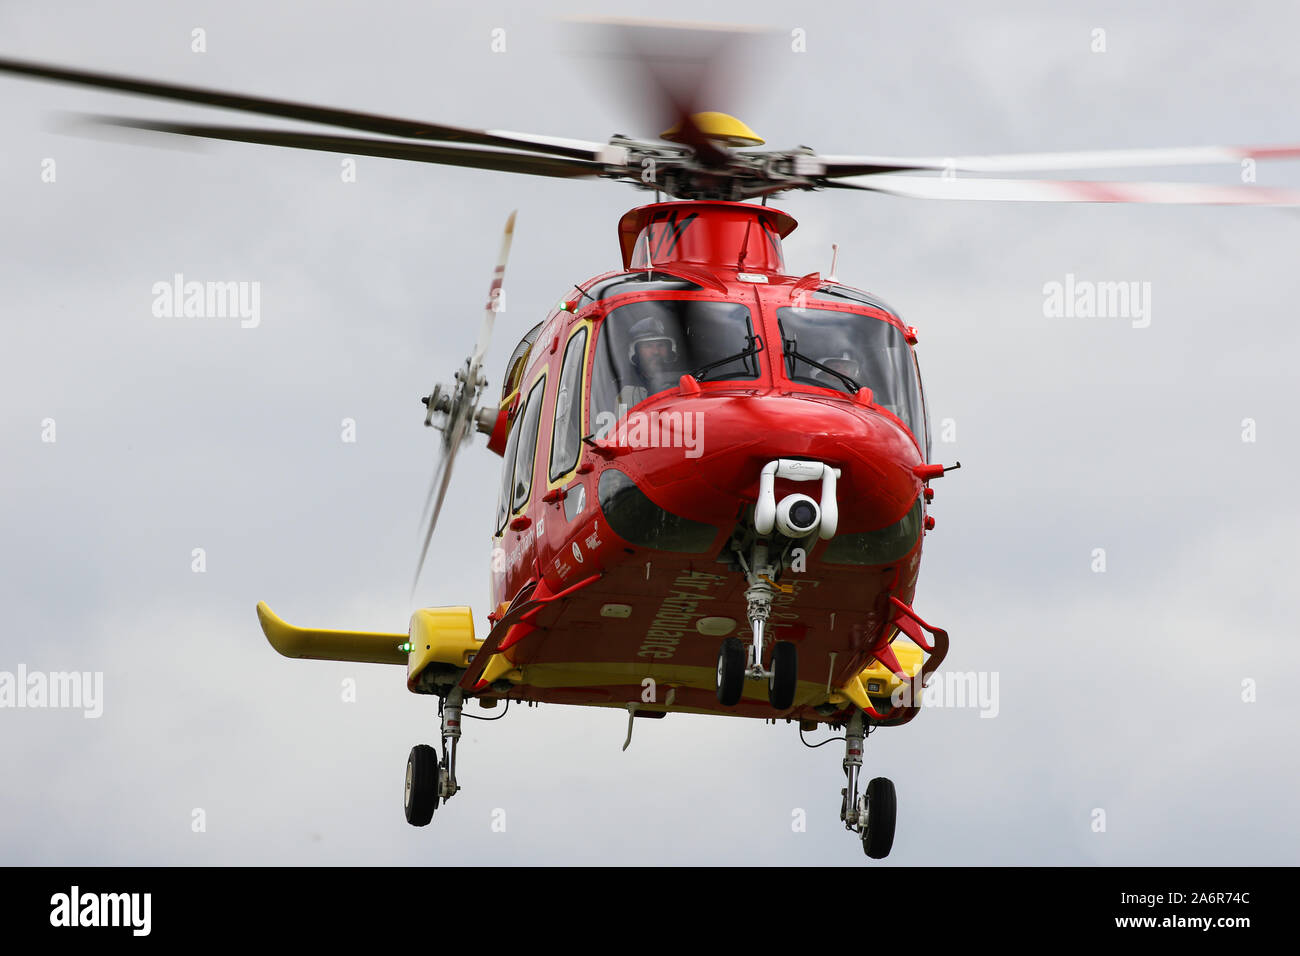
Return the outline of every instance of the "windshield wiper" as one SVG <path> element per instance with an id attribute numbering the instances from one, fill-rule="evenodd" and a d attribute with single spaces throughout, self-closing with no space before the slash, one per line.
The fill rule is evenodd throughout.
<path id="1" fill-rule="evenodd" d="M 834 376 L 843 382 L 851 393 L 857 393 L 861 387 L 854 379 L 806 356 L 797 351 L 797 343 L 795 339 L 783 340 L 783 348 L 788 359 L 797 359 L 815 368 Z M 793 377 L 793 368 L 790 373 Z"/>
<path id="2" fill-rule="evenodd" d="M 733 362 L 755 356 L 763 350 L 761 336 L 749 335 L 747 339 L 747 348 L 735 354 L 723 358 L 700 367 L 690 374 L 698 381 L 703 381 L 710 370 L 729 364 Z"/>

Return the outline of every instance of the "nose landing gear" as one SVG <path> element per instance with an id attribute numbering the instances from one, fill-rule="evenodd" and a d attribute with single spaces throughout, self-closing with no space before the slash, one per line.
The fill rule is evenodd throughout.
<path id="1" fill-rule="evenodd" d="M 771 642 L 771 669 L 763 667 L 766 622 L 770 616 L 774 589 L 773 580 L 778 570 L 765 564 L 766 547 L 759 546 L 754 550 L 765 559 L 762 564 L 755 560 L 755 566 L 746 573 L 750 585 L 746 592 L 747 614 L 752 629 L 752 639 L 748 649 L 738 637 L 725 638 L 719 653 L 716 690 L 719 702 L 725 707 L 735 706 L 741 700 L 745 679 L 767 680 L 770 705 L 777 710 L 788 710 L 793 706 L 798 676 L 797 646 L 790 642 Z"/>

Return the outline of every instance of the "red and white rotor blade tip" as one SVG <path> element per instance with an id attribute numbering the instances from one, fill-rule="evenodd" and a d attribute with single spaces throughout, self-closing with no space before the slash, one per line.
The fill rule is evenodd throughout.
<path id="1" fill-rule="evenodd" d="M 899 175 L 872 175 L 840 180 L 832 184 L 909 198 L 974 201 L 1117 203 L 1210 205 L 1300 206 L 1300 190 L 1243 185 L 1149 182 L 1110 182 L 952 178 Z"/>
<path id="2" fill-rule="evenodd" d="M 1246 160 L 1271 160 L 1300 159 L 1300 145 L 1258 147 L 1215 146 L 1132 149 L 956 157 L 951 162 L 955 170 L 987 173 L 1030 172 L 1198 165 L 1237 165 Z"/>
<path id="3" fill-rule="evenodd" d="M 490 344 L 496 314 L 500 307 L 500 301 L 505 270 L 511 249 L 517 210 L 511 212 L 507 220 L 499 253 L 491 281 L 486 307 L 486 311 L 471 361 L 471 369 L 476 370 L 480 367 Z"/>
<path id="4" fill-rule="evenodd" d="M 806 162 L 827 178 L 854 176 L 878 169 L 882 173 L 910 170 L 944 170 L 953 173 L 1007 173 L 1213 165 L 1239 165 L 1247 160 L 1258 161 L 1300 159 L 1300 144 L 1256 147 L 1216 146 L 1106 150 L 946 157 L 920 157 L 833 155 L 810 156 Z"/>

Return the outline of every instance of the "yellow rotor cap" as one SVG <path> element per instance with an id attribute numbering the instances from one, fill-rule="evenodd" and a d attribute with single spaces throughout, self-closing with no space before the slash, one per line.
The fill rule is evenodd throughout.
<path id="1" fill-rule="evenodd" d="M 742 147 L 763 145 L 765 141 L 744 123 L 732 116 L 721 112 L 708 111 L 692 114 L 692 120 L 705 136 L 731 147 Z M 660 135 L 662 139 L 672 142 L 681 142 L 680 136 L 681 128 L 679 123 Z"/>

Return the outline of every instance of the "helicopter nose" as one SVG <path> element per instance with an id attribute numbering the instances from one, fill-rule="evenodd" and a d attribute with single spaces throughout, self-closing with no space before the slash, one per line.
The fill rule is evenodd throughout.
<path id="1" fill-rule="evenodd" d="M 644 480 L 685 504 L 725 499 L 732 504 L 757 501 L 762 468 L 778 459 L 800 459 L 822 462 L 840 470 L 836 496 L 840 504 L 841 530 L 870 530 L 896 522 L 914 505 L 922 486 L 913 469 L 923 461 L 916 443 L 898 421 L 877 407 L 814 397 L 779 396 L 703 396 L 672 402 L 672 415 L 680 412 L 694 441 L 678 453 L 645 456 Z M 819 482 L 778 480 L 778 495 L 800 492 L 815 499 L 820 496 Z"/>

